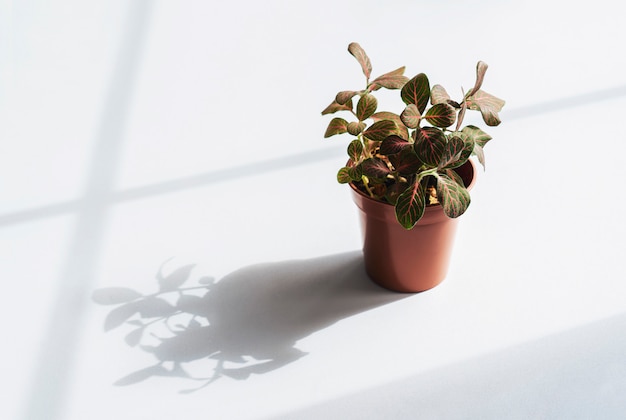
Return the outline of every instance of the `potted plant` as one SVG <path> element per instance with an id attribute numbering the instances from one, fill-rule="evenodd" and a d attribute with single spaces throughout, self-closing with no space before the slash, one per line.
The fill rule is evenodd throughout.
<path id="1" fill-rule="evenodd" d="M 443 280 L 447 272 L 458 217 L 464 213 L 470 204 L 470 190 L 475 181 L 476 166 L 469 157 L 474 156 L 484 166 L 484 146 L 492 138 L 476 125 L 462 125 L 467 110 L 479 111 L 486 126 L 497 126 L 500 122 L 498 114 L 505 102 L 481 90 L 488 64 L 479 61 L 476 68 L 476 81 L 459 102 L 452 100 L 442 85 L 431 86 L 427 76 L 421 73 L 410 79 L 404 76 L 405 66 L 371 79 L 372 67 L 370 59 L 358 43 L 351 43 L 347 49 L 359 63 L 366 80 L 364 89 L 339 92 L 331 104 L 322 111 L 322 115 L 340 112 L 351 115 L 350 120 L 336 116 L 329 122 L 324 138 L 346 133 L 353 137 L 347 148 L 348 162 L 338 171 L 337 181 L 351 185 L 353 198 L 360 210 L 364 241 L 363 249 L 366 269 L 370 277 L 380 285 L 395 291 L 416 292 L 432 288 Z M 382 88 L 399 90 L 404 107 L 399 113 L 380 111 L 375 93 Z"/>

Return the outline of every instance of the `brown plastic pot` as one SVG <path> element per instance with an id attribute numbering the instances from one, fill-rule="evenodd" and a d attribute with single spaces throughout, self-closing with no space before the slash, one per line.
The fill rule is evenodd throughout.
<path id="1" fill-rule="evenodd" d="M 430 206 L 426 208 L 423 216 L 413 229 L 405 230 L 396 219 L 394 206 L 370 198 L 357 189 L 354 185 L 350 184 L 354 201 L 360 210 L 363 239 L 363 251 L 366 271 L 371 279 L 382 287 L 399 292 L 420 292 L 433 288 L 442 282 L 447 274 L 455 236 L 458 220 L 449 218 L 444 213 L 441 205 Z M 469 191 L 476 181 L 476 168 L 473 162 L 469 161 L 455 170 L 461 177 Z"/>

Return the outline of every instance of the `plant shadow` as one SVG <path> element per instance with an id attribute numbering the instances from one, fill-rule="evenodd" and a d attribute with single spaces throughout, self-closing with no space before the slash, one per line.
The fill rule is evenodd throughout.
<path id="1" fill-rule="evenodd" d="M 157 376 L 176 377 L 199 381 L 199 386 L 182 392 L 193 392 L 223 377 L 242 380 L 254 374 L 264 374 L 294 362 L 307 354 L 296 347 L 298 341 L 343 319 L 403 298 L 408 295 L 389 292 L 373 283 L 365 273 L 361 252 L 350 252 L 316 259 L 260 264 L 240 269 L 223 277 L 219 282 L 204 276 L 194 282 L 190 280 L 194 265 L 184 265 L 164 274 L 164 263 L 157 272 L 157 292 L 144 294 L 131 289 L 120 287 L 97 289 L 92 298 L 97 304 L 118 305 L 108 313 L 105 322 L 105 331 L 124 326 L 131 329 L 125 338 L 127 343 L 152 354 L 157 360 L 155 364 L 131 373 L 117 381 L 116 385 L 129 385 Z"/>

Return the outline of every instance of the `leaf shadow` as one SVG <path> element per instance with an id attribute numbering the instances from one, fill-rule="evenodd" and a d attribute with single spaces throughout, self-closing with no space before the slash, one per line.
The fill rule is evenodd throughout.
<path id="1" fill-rule="evenodd" d="M 123 326 L 131 331 L 124 337 L 128 345 L 137 347 L 154 355 L 156 363 L 133 372 L 117 381 L 115 385 L 130 385 L 158 376 L 185 378 L 199 382 L 198 386 L 180 392 L 193 392 L 223 377 L 242 380 L 281 368 L 307 355 L 297 347 L 298 341 L 335 323 L 352 316 L 401 299 L 409 295 L 393 293 L 379 287 L 366 276 L 360 251 L 312 259 L 260 264 L 240 269 L 225 276 L 219 282 L 206 276 L 191 282 L 193 265 L 182 266 L 165 275 L 164 264 L 157 270 L 157 292 L 142 294 L 129 288 L 117 287 L 99 289 L 94 292 L 93 299 L 97 304 L 118 305 L 108 313 L 104 325 L 105 332 Z"/>

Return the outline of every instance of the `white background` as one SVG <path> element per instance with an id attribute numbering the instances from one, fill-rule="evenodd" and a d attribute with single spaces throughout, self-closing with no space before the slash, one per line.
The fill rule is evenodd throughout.
<path id="1" fill-rule="evenodd" d="M 0 4 L 0 272 L 2 283 L 0 366 L 0 418 L 22 420 L 266 418 L 623 418 L 626 414 L 626 291 L 624 265 L 624 159 L 626 140 L 621 124 L 626 107 L 626 34 L 620 2 L 508 1 L 324 1 L 77 1 L 3 0 Z M 334 175 L 345 159 L 346 138 L 322 139 L 330 117 L 319 114 L 340 90 L 360 89 L 364 81 L 358 65 L 345 48 L 357 40 L 371 56 L 375 76 L 406 64 L 408 77 L 423 71 L 455 97 L 473 85 L 476 61 L 490 64 L 483 89 L 506 100 L 501 126 L 487 130 L 495 139 L 486 146 L 487 169 L 472 192 L 472 206 L 462 218 L 449 277 L 436 289 L 417 295 L 396 295 L 371 286 L 361 267 L 357 214 L 346 187 L 336 184 Z M 193 263 L 186 287 L 209 275 L 218 279 L 202 325 L 159 356 L 124 341 L 133 326 L 126 324 L 105 331 L 105 321 L 117 306 L 103 306 L 91 298 L 104 288 L 127 287 L 145 295 L 156 292 L 158 271 L 166 275 Z M 175 334 L 156 321 L 151 332 L 162 339 Z M 213 378 L 213 382 L 180 377 L 175 361 L 194 377 Z M 401 112 L 395 93 L 380 101 Z M 157 346 L 161 340 L 147 333 L 141 344 Z M 220 375 L 215 354 L 230 357 Z M 172 324 L 189 322 L 184 313 Z M 160 365 L 142 377 L 142 368 Z"/>

